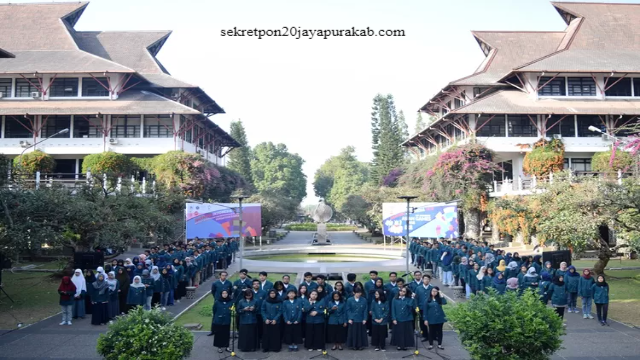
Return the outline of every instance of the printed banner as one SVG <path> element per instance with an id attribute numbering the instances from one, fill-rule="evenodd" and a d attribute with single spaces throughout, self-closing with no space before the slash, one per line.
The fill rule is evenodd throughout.
<path id="1" fill-rule="evenodd" d="M 222 203 L 218 204 L 200 203 L 186 203 L 186 235 L 187 239 L 192 239 L 196 237 L 202 238 L 239 237 L 239 205 L 236 203 Z M 257 203 L 248 203 L 242 205 L 243 219 L 243 225 L 242 232 L 243 236 L 261 236 L 261 204 Z"/>
<path id="2" fill-rule="evenodd" d="M 458 237 L 459 233 L 458 214 L 457 204 L 435 203 L 411 203 L 410 205 L 413 210 L 409 215 L 409 227 L 410 237 L 427 238 L 436 238 L 443 237 L 445 238 Z M 406 222 L 407 204 L 406 203 L 383 203 L 383 234 L 389 236 L 406 236 Z"/>

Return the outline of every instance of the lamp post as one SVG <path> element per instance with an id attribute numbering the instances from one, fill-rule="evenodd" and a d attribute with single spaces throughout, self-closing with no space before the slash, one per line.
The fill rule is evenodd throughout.
<path id="1" fill-rule="evenodd" d="M 239 227 L 238 227 L 240 246 L 240 254 L 239 265 L 240 269 L 243 269 L 244 247 L 244 240 L 242 231 L 243 227 L 243 218 L 242 205 L 242 201 L 247 198 L 247 196 L 241 195 L 237 195 L 230 198 L 233 198 L 238 199 L 239 207 Z"/>
<path id="2" fill-rule="evenodd" d="M 405 253 L 406 261 L 406 273 L 409 273 L 409 260 L 410 256 L 409 251 L 409 247 L 408 247 L 410 239 L 410 232 L 409 225 L 410 223 L 409 218 L 411 209 L 410 208 L 410 201 L 417 198 L 417 196 L 400 196 L 397 198 L 401 199 L 406 200 L 407 205 L 406 218 L 406 255 Z"/>
<path id="3" fill-rule="evenodd" d="M 39 141 L 38 141 L 31 145 L 26 147 L 21 153 L 19 157 L 19 162 L 21 169 L 22 167 L 22 157 L 26 150 L 39 144 L 49 139 L 58 135 L 64 134 L 69 132 L 69 128 L 64 128 L 66 129 L 61 130 L 54 134 Z"/>

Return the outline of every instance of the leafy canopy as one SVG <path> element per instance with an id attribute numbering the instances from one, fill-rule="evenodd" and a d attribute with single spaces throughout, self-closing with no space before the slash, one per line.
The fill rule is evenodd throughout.
<path id="1" fill-rule="evenodd" d="M 274 192 L 291 199 L 295 201 L 299 204 L 306 195 L 306 176 L 301 169 L 304 161 L 299 155 L 290 153 L 285 144 L 273 144 L 271 141 L 257 144 L 253 151 L 254 156 L 251 163 L 252 178 L 256 189 L 260 192 Z"/>

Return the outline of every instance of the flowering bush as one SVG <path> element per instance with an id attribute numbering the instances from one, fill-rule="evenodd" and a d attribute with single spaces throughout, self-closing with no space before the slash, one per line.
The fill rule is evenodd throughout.
<path id="1" fill-rule="evenodd" d="M 400 178 L 403 174 L 403 169 L 401 168 L 393 168 L 383 179 L 383 185 L 386 186 L 390 187 L 394 187 L 397 185 Z"/>
<path id="2" fill-rule="evenodd" d="M 619 170 L 626 171 L 633 165 L 633 157 L 628 152 L 617 150 L 619 151 L 611 151 L 595 153 L 592 159 L 592 170 L 598 172 L 603 172 L 613 174 Z"/>
<path id="3" fill-rule="evenodd" d="M 14 167 L 19 174 L 35 174 L 38 170 L 42 173 L 49 173 L 54 171 L 56 164 L 55 160 L 50 155 L 38 150 L 26 153 L 22 157 L 18 156 L 13 161 Z"/>
<path id="4" fill-rule="evenodd" d="M 179 187 L 187 197 L 199 198 L 203 193 L 205 188 L 205 184 L 220 176 L 218 170 L 212 167 L 207 165 L 206 161 L 198 154 L 193 154 L 182 151 L 171 151 L 154 158 L 153 165 L 153 172 L 161 183 L 170 188 Z"/>
<path id="5" fill-rule="evenodd" d="M 124 176 L 129 175 L 133 168 L 133 164 L 127 156 L 123 154 L 112 152 L 104 152 L 96 154 L 91 154 L 84 157 L 82 165 L 82 171 L 85 173 L 90 170 L 92 174 L 99 176 L 105 174 L 115 176 Z"/>
<path id="6" fill-rule="evenodd" d="M 162 359 L 171 360 L 186 359 L 190 354 L 194 343 L 193 335 L 185 328 L 172 323 L 170 316 L 156 307 L 150 311 L 145 311 L 139 306 L 130 311 L 127 316 L 120 316 L 113 324 L 109 325 L 109 331 L 105 334 L 101 334 L 98 339 L 97 352 L 107 360 L 125 360 L 129 359 L 152 360 Z"/>
<path id="7" fill-rule="evenodd" d="M 541 139 L 533 145 L 532 151 L 526 154 L 523 163 L 523 170 L 525 174 L 540 177 L 546 176 L 553 172 L 562 171 L 564 166 L 564 145 L 560 139 L 555 139 L 548 141 L 545 139 Z"/>
<path id="8" fill-rule="evenodd" d="M 536 225 L 539 223 L 542 210 L 539 203 L 536 199 L 526 196 L 516 196 L 512 197 L 507 196 L 497 199 L 490 204 L 489 209 L 489 216 L 496 224 L 500 233 L 510 235 L 515 238 L 521 233 L 525 244 L 530 244 L 531 236 L 536 234 Z"/>

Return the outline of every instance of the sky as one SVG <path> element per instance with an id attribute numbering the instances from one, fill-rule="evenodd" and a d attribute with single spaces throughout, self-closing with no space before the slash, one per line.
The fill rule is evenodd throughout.
<path id="1" fill-rule="evenodd" d="M 372 100 L 377 93 L 394 94 L 397 109 L 404 111 L 411 132 L 413 132 L 418 109 L 450 81 L 473 73 L 484 57 L 470 31 L 477 30 L 562 31 L 566 25 L 548 0 L 450 0 L 444 1 L 422 0 L 268 0 L 134 0 L 92 0 L 76 26 L 76 30 L 174 30 L 157 57 L 174 77 L 201 86 L 227 113 L 213 116 L 215 122 L 228 131 L 231 120 L 243 120 L 250 146 L 267 141 L 286 144 L 290 151 L 299 154 L 305 161 L 304 170 L 308 181 L 306 203 L 316 203 L 312 185 L 314 173 L 325 160 L 349 145 L 355 146 L 360 161 L 371 161 L 370 120 Z M 221 36 L 221 30 L 238 29 L 280 29 L 287 27 L 306 29 L 383 29 L 404 30 L 405 37 L 337 37 L 323 38 L 265 37 L 239 37 Z M 617 0 L 609 2 L 633 2 Z"/>

